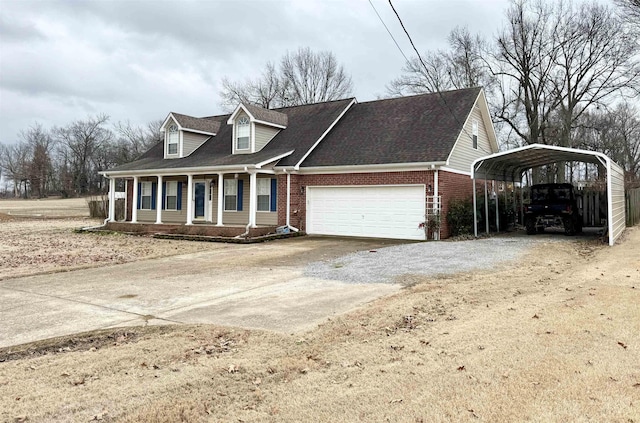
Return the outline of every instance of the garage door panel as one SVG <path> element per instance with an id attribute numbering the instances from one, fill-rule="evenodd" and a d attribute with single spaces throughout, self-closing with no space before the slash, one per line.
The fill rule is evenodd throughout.
<path id="1" fill-rule="evenodd" d="M 380 237 L 420 240 L 424 239 L 424 232 L 418 228 L 418 224 L 424 220 L 425 204 L 425 191 L 424 185 L 406 186 L 339 187 L 307 187 L 307 233 L 314 234 L 349 236 Z"/>

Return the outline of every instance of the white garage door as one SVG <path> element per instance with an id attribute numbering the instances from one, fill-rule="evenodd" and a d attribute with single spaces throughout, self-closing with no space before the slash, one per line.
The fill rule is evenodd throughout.
<path id="1" fill-rule="evenodd" d="M 418 228 L 419 223 L 425 220 L 425 185 L 411 185 L 409 186 L 325 187 L 307 187 L 307 212 L 306 223 L 307 233 L 313 234 L 424 240 L 424 231 Z"/>

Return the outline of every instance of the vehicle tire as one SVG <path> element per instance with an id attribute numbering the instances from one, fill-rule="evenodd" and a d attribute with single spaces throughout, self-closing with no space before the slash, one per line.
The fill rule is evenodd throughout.
<path id="1" fill-rule="evenodd" d="M 574 221 L 572 218 L 568 217 L 563 219 L 564 229 L 565 235 L 571 236 L 575 234 L 575 228 Z"/>
<path id="2" fill-rule="evenodd" d="M 535 229 L 537 229 L 537 233 L 542 234 L 540 233 L 544 233 L 545 229 L 545 227 L 543 226 L 539 226 Z"/>
<path id="3" fill-rule="evenodd" d="M 582 217 L 580 216 L 579 215 L 576 221 L 576 233 L 582 233 L 583 231 Z"/>
<path id="4" fill-rule="evenodd" d="M 535 222 L 536 224 L 536 219 L 530 217 L 525 219 L 526 232 L 528 235 L 532 235 L 536 233 L 536 227 Z"/>

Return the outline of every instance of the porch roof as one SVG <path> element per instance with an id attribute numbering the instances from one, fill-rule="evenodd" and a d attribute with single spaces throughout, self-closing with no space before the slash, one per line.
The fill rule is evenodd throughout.
<path id="1" fill-rule="evenodd" d="M 275 150 L 262 151 L 252 154 L 230 154 L 223 156 L 217 156 L 194 155 L 179 159 L 164 159 L 156 155 L 158 149 L 161 157 L 163 153 L 163 142 L 156 145 L 139 160 L 119 166 L 113 169 L 101 173 L 108 175 L 120 175 L 124 176 L 128 175 L 157 173 L 166 174 L 174 170 L 180 174 L 185 173 L 185 169 L 201 170 L 206 168 L 209 171 L 213 172 L 231 169 L 241 169 L 245 167 L 254 168 L 259 168 L 265 165 L 276 161 L 293 153 L 293 150 Z"/>

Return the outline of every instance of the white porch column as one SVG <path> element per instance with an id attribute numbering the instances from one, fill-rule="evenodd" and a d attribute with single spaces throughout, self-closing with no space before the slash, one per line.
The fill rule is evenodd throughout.
<path id="1" fill-rule="evenodd" d="M 115 222 L 115 178 L 111 177 L 109 179 L 109 198 L 108 196 L 109 206 L 108 210 L 109 214 L 109 221 L 111 222 Z"/>
<path id="2" fill-rule="evenodd" d="M 250 190 L 249 219 L 249 223 L 253 229 L 256 227 L 257 198 L 257 174 L 254 172 L 250 172 Z"/>
<path id="3" fill-rule="evenodd" d="M 187 218 L 186 225 L 193 225 L 193 175 L 189 173 L 188 177 L 187 196 Z"/>
<path id="4" fill-rule="evenodd" d="M 161 175 L 157 176 L 157 186 L 156 205 L 157 215 L 155 224 L 161 224 L 162 222 L 163 195 L 163 191 L 162 187 L 163 183 L 163 178 Z"/>
<path id="5" fill-rule="evenodd" d="M 138 193 L 139 177 L 134 175 L 133 182 L 132 207 L 132 218 L 131 222 L 133 223 L 137 223 L 138 198 Z"/>
<path id="6" fill-rule="evenodd" d="M 224 182 L 223 173 L 218 173 L 218 181 L 217 204 L 217 215 L 216 226 L 223 226 L 223 218 L 224 196 Z"/>
<path id="7" fill-rule="evenodd" d="M 287 182 L 286 203 L 286 226 L 289 227 L 290 225 L 290 191 L 291 183 L 290 178 L 291 174 L 287 172 Z"/>

